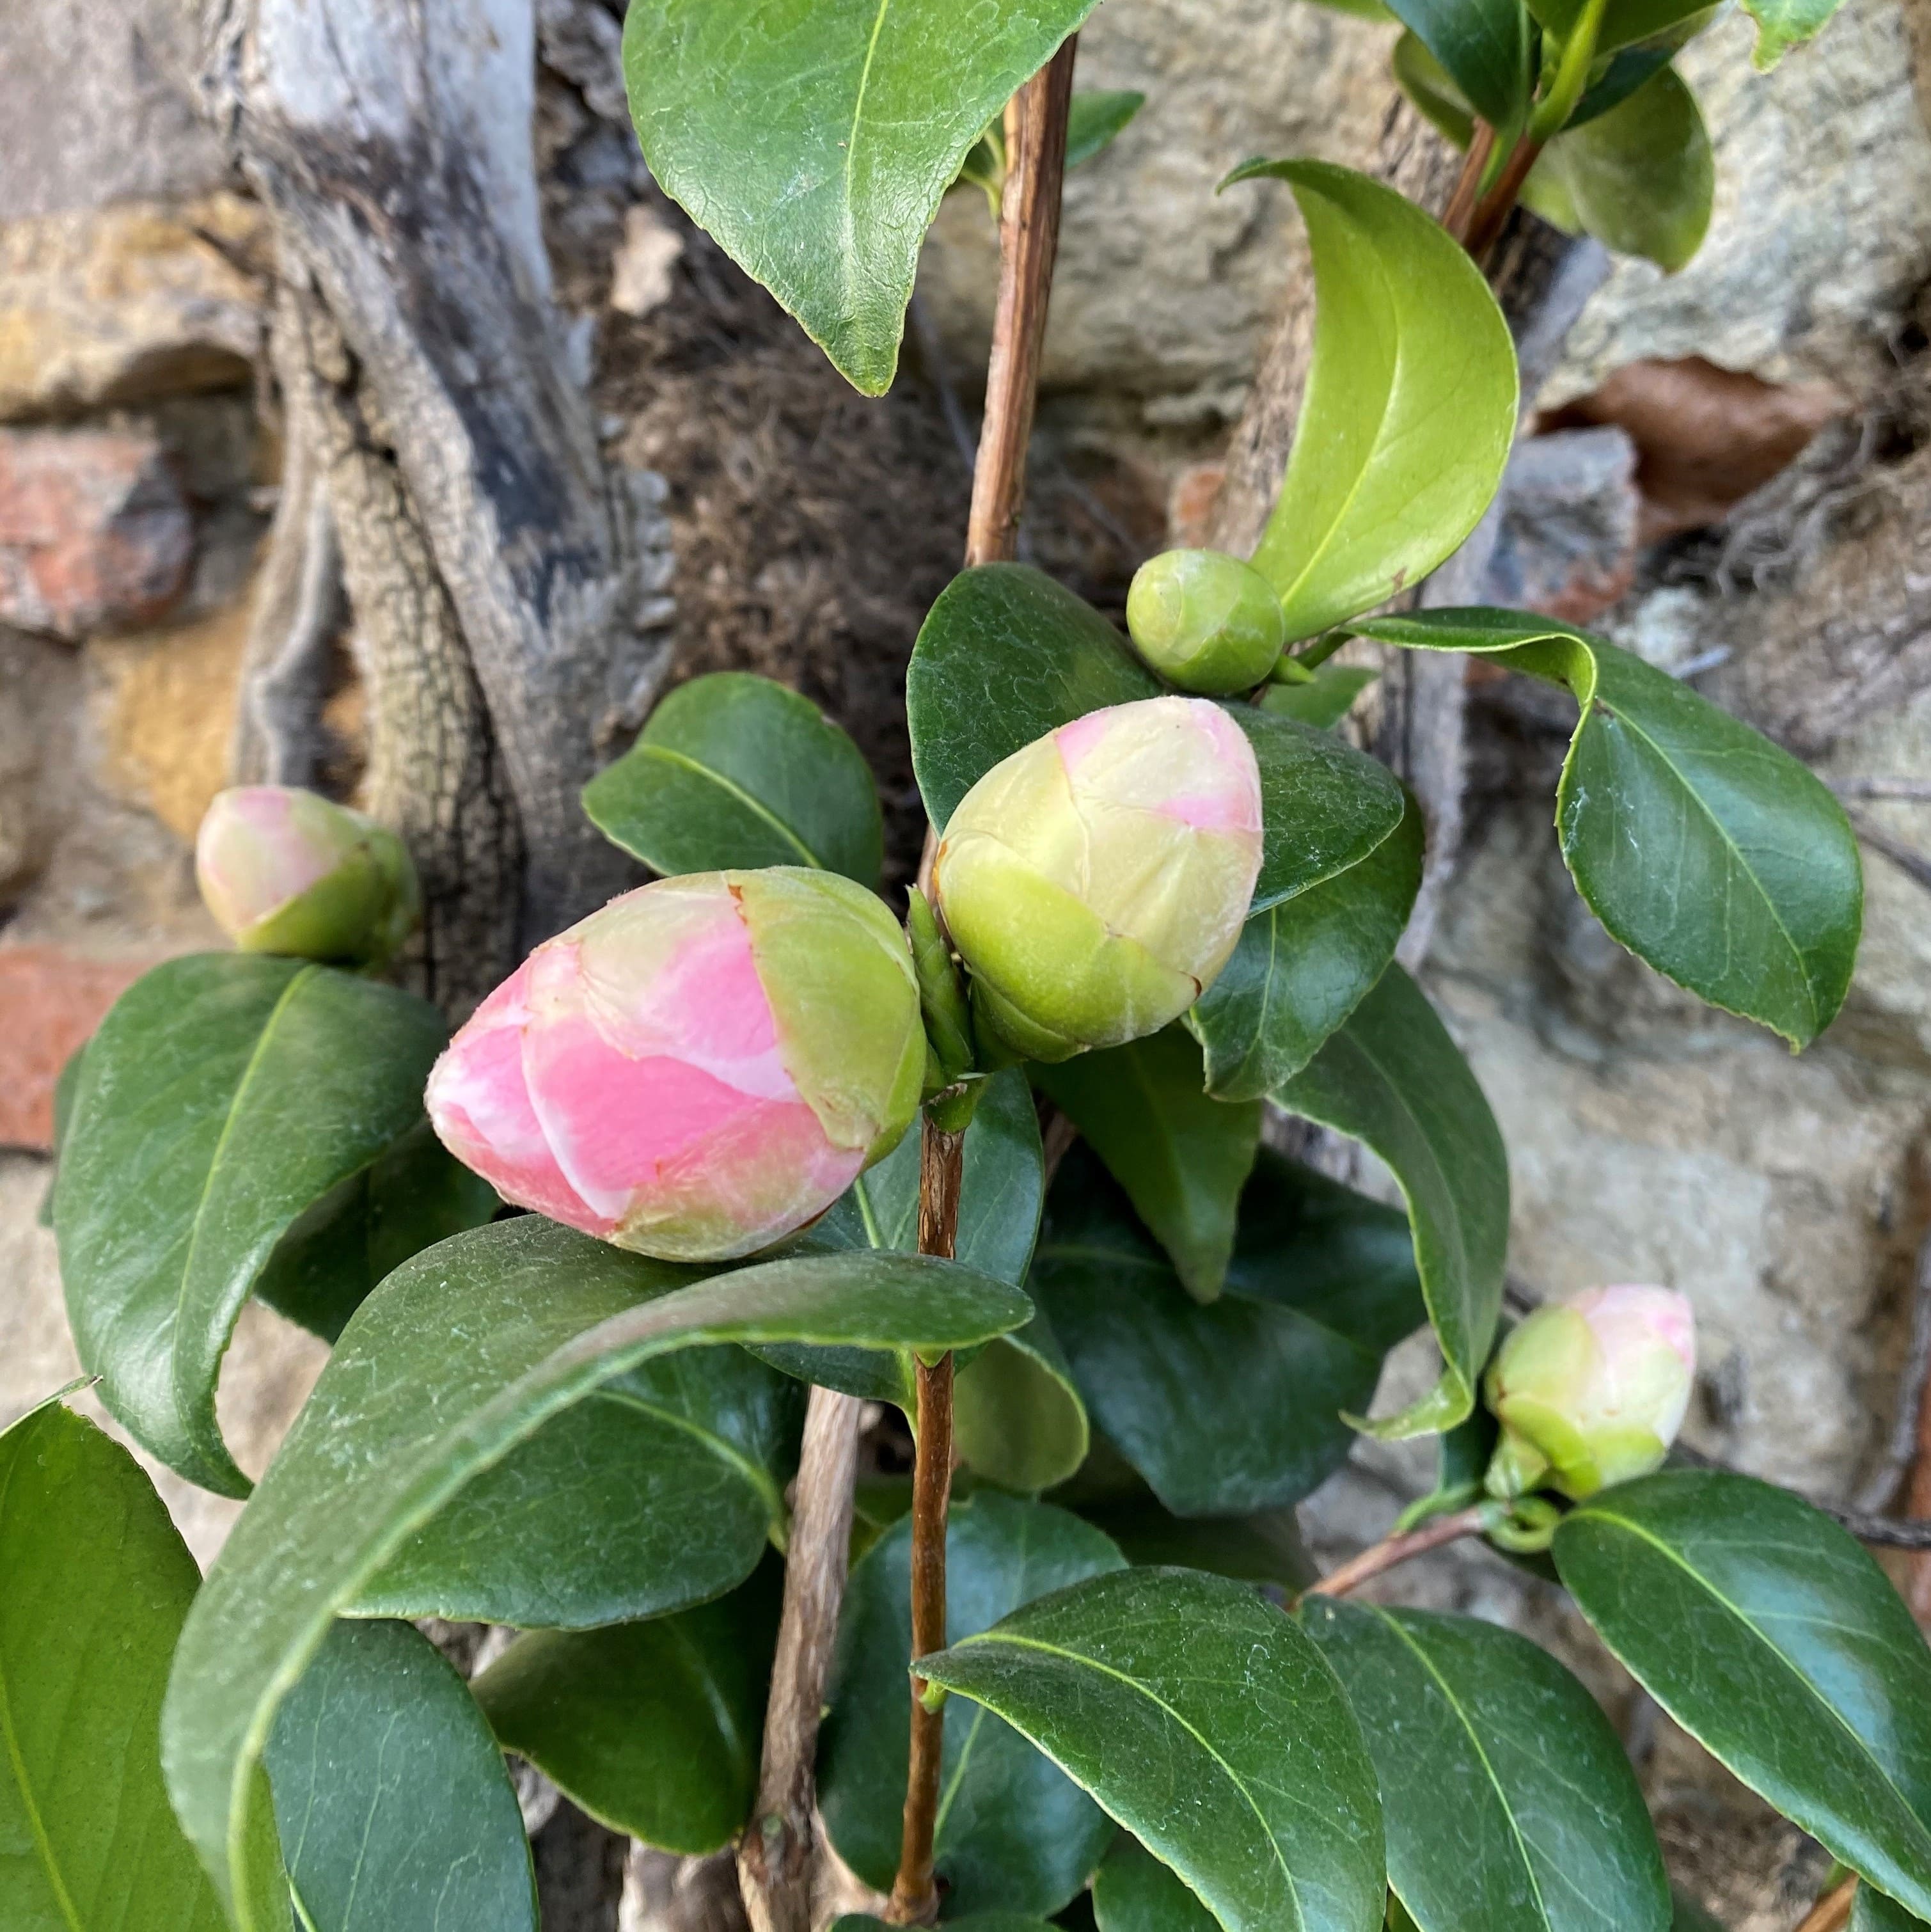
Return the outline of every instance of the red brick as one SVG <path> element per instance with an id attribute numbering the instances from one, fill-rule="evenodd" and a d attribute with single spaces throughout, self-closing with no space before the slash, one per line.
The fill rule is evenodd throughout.
<path id="1" fill-rule="evenodd" d="M 140 431 L 56 428 L 0 430 L 0 622 L 76 640 L 96 632 L 139 626 L 162 616 L 178 602 L 187 585 L 195 548 L 193 514 L 160 443 Z"/>
<path id="2" fill-rule="evenodd" d="M 118 995 L 152 962 L 104 961 L 86 958 L 53 946 L 0 946 L 0 1145 L 45 1151 L 52 1146 L 54 1084 L 68 1057 L 88 1039 Z"/>

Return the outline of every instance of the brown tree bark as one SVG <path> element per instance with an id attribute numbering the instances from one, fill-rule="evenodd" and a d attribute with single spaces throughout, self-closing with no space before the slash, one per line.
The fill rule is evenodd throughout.
<path id="1" fill-rule="evenodd" d="M 531 144 L 537 22 L 528 0 L 208 0 L 204 20 L 203 104 L 238 169 L 272 214 L 280 269 L 274 333 L 291 464 L 248 665 L 238 760 L 245 775 L 299 778 L 313 772 L 317 656 L 329 644 L 341 585 L 372 707 L 371 805 L 409 837 L 433 908 L 415 976 L 452 1010 L 472 1004 L 523 951 L 628 882 L 632 868 L 583 819 L 577 793 L 645 709 L 666 668 L 669 549 L 652 480 L 606 464 L 550 299 Z"/>

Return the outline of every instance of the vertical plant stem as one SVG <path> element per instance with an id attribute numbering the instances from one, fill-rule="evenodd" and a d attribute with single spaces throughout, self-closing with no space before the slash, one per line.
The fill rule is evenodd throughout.
<path id="1" fill-rule="evenodd" d="M 753 1932 L 810 1932 L 815 1847 L 814 1760 L 826 1682 L 845 1582 L 852 1516 L 860 1404 L 854 1397 L 814 1386 L 810 1395 L 796 1486 L 781 1620 L 766 1716 L 760 1786 L 752 1821 L 738 1850 L 739 1886 Z"/>
<path id="2" fill-rule="evenodd" d="M 1477 118 L 1474 135 L 1442 218 L 1443 228 L 1456 241 L 1465 243 L 1479 198 L 1481 181 L 1496 146 L 1496 130 L 1488 122 Z"/>
<path id="3" fill-rule="evenodd" d="M 1008 167 L 1001 205 L 1000 278 L 984 414 L 977 448 L 965 559 L 967 566 L 1012 559 L 1016 547 L 1051 285 L 1056 255 L 1076 38 L 1069 38 L 1044 69 L 1013 95 L 1004 118 Z M 943 1648 L 946 1642 L 946 1538 L 952 1472 L 953 1363 L 950 1355 L 919 1369 L 911 1575 L 913 1655 Z M 943 1736 L 943 1708 L 927 1708 L 923 1681 L 912 1679 L 910 1760 L 901 1858 L 889 1911 L 895 1924 L 931 1924 L 937 1912 L 933 1859 Z M 919 1216 L 919 1252 L 950 1259 L 955 1255 L 963 1136 L 941 1131 L 927 1119 L 922 1126 Z M 922 878 L 928 874 L 935 842 L 929 830 Z"/>

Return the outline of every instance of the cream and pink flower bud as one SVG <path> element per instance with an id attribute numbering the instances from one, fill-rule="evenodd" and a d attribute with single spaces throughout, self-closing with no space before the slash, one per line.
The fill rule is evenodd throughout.
<path id="1" fill-rule="evenodd" d="M 1151 1034 L 1188 1010 L 1233 952 L 1252 896 L 1261 856 L 1261 803 L 1258 762 L 1244 733 L 1221 707 L 1203 700 L 1164 696 L 1093 712 L 1015 753 L 981 777 L 950 817 L 934 863 L 934 893 L 951 939 L 971 973 L 979 1020 L 1021 1054 L 1047 1062 Z"/>
<path id="2" fill-rule="evenodd" d="M 815 1218 L 899 1141 L 917 1111 L 927 1056 L 917 985 L 904 935 L 880 899 L 853 882 L 822 871 L 777 868 L 676 876 L 627 893 L 537 950 L 477 1009 L 430 1073 L 426 1106 L 443 1144 L 511 1201 L 626 1248 L 662 1258 L 691 1262 L 727 1259 L 762 1250 Z"/>
<path id="3" fill-rule="evenodd" d="M 254 785 L 217 794 L 202 820 L 196 840 L 196 876 L 202 897 L 212 915 L 241 950 L 357 964 L 380 963 L 395 953 L 421 917 L 420 890 L 407 852 L 395 835 L 363 814 L 298 788 Z"/>
<path id="4" fill-rule="evenodd" d="M 1491 1492 L 1507 1497 L 1550 1487 L 1576 1500 L 1660 1468 L 1682 1422 L 1693 1382 L 1696 1361 L 1695 1317 L 1685 1297 L 1658 1286 L 1616 1286 L 1591 1289 L 1561 1303 L 1540 1307 L 1510 1334 L 1488 1370 L 1486 1403 L 1501 1424 L 1503 1434 L 1487 1478 Z"/>

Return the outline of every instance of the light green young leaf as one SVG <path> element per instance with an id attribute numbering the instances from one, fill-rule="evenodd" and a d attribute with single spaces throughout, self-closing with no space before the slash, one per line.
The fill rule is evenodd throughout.
<path id="1" fill-rule="evenodd" d="M 875 785 L 864 758 L 848 735 L 800 694 L 760 676 L 727 671 L 700 677 L 678 688 L 658 704 L 632 748 L 598 775 L 583 790 L 585 811 L 604 835 L 661 874 L 803 865 L 835 872 L 875 889 L 882 863 L 882 818 Z"/>
<path id="2" fill-rule="evenodd" d="M 1125 1570 L 1094 1578 L 1021 1607 L 991 1628 L 917 1663 L 926 1678 L 991 1710 L 1034 1742 L 1188 1885 L 1229 1932 L 1371 1932 L 1381 1924 L 1384 1893 L 1381 1816 L 1375 1774 L 1339 1683 L 1300 1627 L 1246 1585 L 1185 1570 Z"/>
<path id="3" fill-rule="evenodd" d="M 1767 72 L 1776 66 L 1786 52 L 1817 36 L 1834 15 L 1843 0 L 1744 0 L 1744 10 L 1758 23 L 1759 34 L 1753 58 L 1756 69 Z"/>
<path id="4" fill-rule="evenodd" d="M 291 1886 L 304 1928 L 340 1932 L 537 1932 L 536 1900 L 529 1841 L 503 1759 L 463 1681 L 427 1640 L 408 1624 L 381 1620 L 337 1622 L 277 1714 L 265 1754 Z"/>
<path id="5" fill-rule="evenodd" d="M 1276 1091 L 1280 1106 L 1363 1142 L 1391 1170 L 1408 1202 L 1417 1266 L 1444 1366 L 1440 1384 L 1407 1411 L 1366 1427 L 1387 1439 L 1453 1428 L 1469 1414 L 1500 1312 L 1510 1222 L 1507 1154 L 1492 1114 L 1469 1066 L 1420 989 L 1399 966 L 1392 966 L 1304 1070 Z"/>
<path id="6" fill-rule="evenodd" d="M 285 958 L 232 953 L 190 956 L 159 965 L 123 994 L 88 1046 L 63 1151 L 55 1216 L 67 1310 L 82 1365 L 100 1377 L 102 1400 L 142 1446 L 188 1479 L 228 1496 L 246 1496 L 250 1484 L 225 1449 L 213 1400 L 220 1363 L 242 1304 L 284 1235 L 308 1210 L 376 1161 L 421 1120 L 423 1085 L 448 1032 L 436 1010 L 412 995 L 343 971 Z"/>
<path id="7" fill-rule="evenodd" d="M 773 0 L 751 10 L 711 0 L 655 0 L 630 10 L 625 31 L 624 72 L 639 139 L 655 179 L 754 278 L 766 286 L 858 389 L 877 395 L 890 386 L 921 245 L 932 217 L 970 151 L 1018 86 L 1039 70 L 1090 13 L 1095 0 L 990 0 L 966 9 L 945 0 Z"/>
<path id="8" fill-rule="evenodd" d="M 1330 664 L 1321 667 L 1306 684 L 1273 683 L 1267 687 L 1258 700 L 1262 709 L 1319 729 L 1330 729 L 1346 716 L 1363 690 L 1376 680 L 1379 673 L 1365 667 Z"/>
<path id="9" fill-rule="evenodd" d="M 1694 96 L 1673 68 L 1664 67 L 1624 100 L 1553 140 L 1537 162 L 1523 194 L 1529 205 L 1556 225 L 1585 231 L 1618 252 L 1642 256 L 1673 272 L 1695 256 L 1708 230 L 1714 202 L 1716 166 L 1710 138 Z"/>
<path id="10" fill-rule="evenodd" d="M 1237 1205 L 1254 1163 L 1262 1124 L 1261 1101 L 1222 1102 L 1205 1092 L 1201 1048 L 1183 1027 L 1177 1024 L 1148 1038 L 1033 1070 L 1034 1080 L 1080 1130 L 1126 1191 L 1141 1218 L 1165 1249 L 1189 1293 L 1204 1304 L 1219 1296 L 1234 1246 Z"/>
<path id="11" fill-rule="evenodd" d="M 1314 349 L 1302 413 L 1282 490 L 1252 561 L 1280 590 L 1290 639 L 1311 636 L 1413 585 L 1453 552 L 1478 522 L 1498 487 L 1515 434 L 1519 386 L 1510 332 L 1480 271 L 1433 220 L 1394 190 L 1345 169 L 1315 161 L 1253 161 L 1228 177 L 1230 182 L 1273 176 L 1290 182 L 1308 226 L 1318 297 Z"/>
<path id="12" fill-rule="evenodd" d="M 1729 1769 L 1865 1880 L 1921 1918 L 1931 1918 L 1931 1651 L 1890 1580 L 1846 1532 L 1790 1492 L 1726 1472 L 1670 1472 L 1603 1490 L 1569 1514 L 1556 1532 L 1552 1552 L 1563 1582 L 1606 1642 L 1665 1710 Z"/>
<path id="13" fill-rule="evenodd" d="M 242 1932 L 258 1932 L 259 1796 L 252 1775 L 282 1702 L 344 1610 L 421 1526 L 553 1419 L 619 1377 L 673 1351 L 735 1342 L 940 1350 L 973 1346 L 1025 1322 L 1031 1309 L 1019 1292 L 958 1265 L 907 1255 L 838 1254 L 773 1262 L 708 1278 L 622 1251 L 532 1215 L 456 1236 L 398 1270 L 359 1309 L 196 1599 L 177 1649 L 163 1722 L 163 1760 L 175 1809 Z M 514 1538 L 498 1538 L 493 1560 L 508 1568 L 520 1561 Z"/>
<path id="14" fill-rule="evenodd" d="M 1582 711 L 1557 794 L 1557 826 L 1565 858 L 1582 896 L 1613 937 L 1654 968 L 1712 1004 L 1769 1026 L 1800 1048 L 1816 1038 L 1840 1010 L 1849 986 L 1861 926 L 1862 874 L 1855 840 L 1839 802 L 1807 767 L 1666 673 L 1585 632 L 1524 614 L 1475 608 L 1366 621 L 1351 628 L 1388 643 L 1481 652 L 1515 669 L 1567 687 Z"/>
<path id="15" fill-rule="evenodd" d="M 159 1760 L 159 1713 L 169 1658 L 199 1579 L 193 1562 L 148 1478 L 127 1450 L 52 1400 L 0 1433 L 0 1924 L 16 1932 L 223 1932 L 220 1906 L 169 1811 Z"/>

